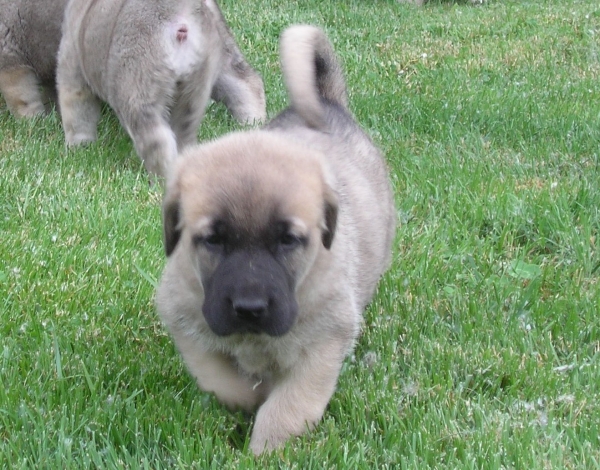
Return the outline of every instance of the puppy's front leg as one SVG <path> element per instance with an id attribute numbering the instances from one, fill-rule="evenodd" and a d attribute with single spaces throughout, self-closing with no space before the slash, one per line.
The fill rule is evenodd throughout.
<path id="1" fill-rule="evenodd" d="M 272 450 L 282 445 L 290 436 L 298 436 L 314 426 L 320 420 L 329 401 L 335 389 L 341 366 L 348 346 L 345 342 L 333 339 L 303 353 L 307 355 L 301 359 L 297 367 L 293 369 L 280 381 L 275 383 L 273 389 L 268 398 L 258 411 L 250 442 L 250 449 L 257 455 L 263 452 Z"/>
<path id="2" fill-rule="evenodd" d="M 260 404 L 268 390 L 268 384 L 264 383 L 257 384 L 247 377 L 242 375 L 231 359 L 221 353 L 203 350 L 191 337 L 183 335 L 174 335 L 178 349 L 182 355 L 189 371 L 196 378 L 199 388 L 205 391 L 214 393 L 219 401 L 230 408 L 241 408 L 247 411 L 252 411 Z"/>

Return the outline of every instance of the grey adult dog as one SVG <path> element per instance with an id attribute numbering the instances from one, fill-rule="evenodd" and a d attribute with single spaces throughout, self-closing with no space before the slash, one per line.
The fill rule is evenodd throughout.
<path id="1" fill-rule="evenodd" d="M 68 0 L 0 0 L 0 92 L 4 97 L 11 112 L 18 117 L 32 117 L 48 112 L 50 102 L 56 100 L 56 75 L 57 55 L 61 38 L 61 30 L 64 13 Z M 250 121 L 258 116 L 264 118 L 264 94 L 261 81 L 245 60 L 219 12 L 216 16 L 227 58 L 222 65 L 212 91 L 212 98 L 223 102 L 240 122 Z"/>
<path id="2" fill-rule="evenodd" d="M 259 406 L 250 442 L 250 449 L 257 454 L 280 446 L 291 436 L 301 434 L 319 421 L 334 391 L 343 359 L 352 349 L 360 327 L 362 311 L 373 296 L 378 280 L 389 264 L 395 225 L 395 211 L 386 166 L 380 153 L 348 112 L 345 80 L 328 39 L 320 29 L 310 26 L 293 26 L 283 33 L 280 47 L 283 73 L 292 105 L 261 130 L 234 133 L 210 143 L 189 148 L 177 159 L 167 180 L 163 211 L 165 249 L 168 259 L 157 293 L 157 309 L 200 388 L 213 393 L 225 405 L 252 410 Z"/>
<path id="3" fill-rule="evenodd" d="M 56 98 L 55 85 L 56 58 L 61 36 L 61 27 L 64 10 L 68 0 L 0 0 L 0 92 L 4 97 L 10 111 L 18 117 L 31 117 L 42 114 L 48 109 L 48 104 Z"/>
<path id="4" fill-rule="evenodd" d="M 99 98 L 110 105 L 131 137 L 136 150 L 149 173 L 164 176 L 170 163 L 183 148 L 197 141 L 197 130 L 211 94 L 225 103 L 237 119 L 244 122 L 260 121 L 266 119 L 265 100 L 262 79 L 246 62 L 233 38 L 217 5 L 214 0 L 70 0 L 66 10 L 58 58 L 57 82 L 60 108 L 67 144 L 75 145 L 96 140 L 100 108 Z"/>

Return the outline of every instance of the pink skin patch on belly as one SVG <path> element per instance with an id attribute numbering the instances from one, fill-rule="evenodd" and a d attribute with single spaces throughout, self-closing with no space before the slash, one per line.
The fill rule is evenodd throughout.
<path id="1" fill-rule="evenodd" d="M 180 24 L 178 28 L 176 34 L 176 38 L 179 43 L 183 42 L 187 39 L 188 29 L 187 25 L 183 24 Z"/>

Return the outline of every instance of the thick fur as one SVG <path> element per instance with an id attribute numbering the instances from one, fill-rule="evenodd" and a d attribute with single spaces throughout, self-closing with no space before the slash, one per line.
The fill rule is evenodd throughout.
<path id="1" fill-rule="evenodd" d="M 55 100 L 55 80 L 56 58 L 60 40 L 62 19 L 67 0 L 0 0 L 0 90 L 11 112 L 17 117 L 32 117 L 45 113 L 48 109 L 50 101 Z"/>
<path id="2" fill-rule="evenodd" d="M 136 150 L 150 173 L 164 176 L 169 165 L 183 148 L 197 141 L 197 130 L 211 94 L 225 103 L 237 119 L 244 122 L 265 120 L 266 114 L 262 79 L 246 62 L 230 32 L 218 7 L 213 0 L 70 0 L 66 10 L 58 59 L 57 79 L 60 108 L 67 144 L 75 145 L 96 140 L 100 110 L 99 99 L 108 102 L 133 140 Z"/>
<path id="3" fill-rule="evenodd" d="M 378 280 L 389 264 L 395 227 L 395 210 L 384 159 L 365 133 L 360 129 L 348 111 L 344 79 L 329 41 L 320 29 L 310 26 L 294 26 L 285 31 L 281 39 L 281 62 L 292 105 L 261 130 L 234 133 L 207 144 L 189 148 L 178 158 L 168 179 L 163 208 L 165 245 L 168 261 L 157 292 L 157 309 L 200 388 L 213 393 L 227 406 L 258 410 L 250 442 L 251 449 L 256 455 L 282 445 L 290 436 L 299 435 L 319 422 L 334 391 L 343 359 L 352 349 L 360 327 L 362 311 L 373 296 Z"/>

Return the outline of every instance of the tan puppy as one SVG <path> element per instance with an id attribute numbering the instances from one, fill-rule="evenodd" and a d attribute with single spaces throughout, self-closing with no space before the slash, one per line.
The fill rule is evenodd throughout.
<path id="1" fill-rule="evenodd" d="M 98 97 L 110 105 L 133 140 L 136 150 L 149 173 L 164 176 L 170 163 L 184 147 L 197 141 L 197 131 L 210 95 L 225 102 L 237 119 L 244 122 L 265 119 L 266 113 L 262 79 L 247 63 L 238 48 L 214 0 L 70 0 L 66 10 L 58 59 L 57 82 L 61 115 L 67 143 L 73 145 L 96 140 L 100 108 Z"/>
<path id="2" fill-rule="evenodd" d="M 50 100 L 55 98 L 55 80 L 56 58 L 61 35 L 61 27 L 64 10 L 67 0 L 0 0 L 0 90 L 11 112 L 17 117 L 32 117 L 44 113 Z"/>
<path id="3" fill-rule="evenodd" d="M 395 210 L 385 165 L 378 150 L 348 112 L 344 79 L 328 39 L 320 29 L 309 26 L 294 26 L 285 31 L 281 40 L 281 62 L 292 105 L 262 130 L 230 134 L 213 142 L 190 148 L 178 159 L 168 180 L 164 204 L 164 235 L 168 260 L 157 294 L 157 308 L 200 388 L 215 393 L 218 399 L 230 407 L 259 408 L 249 446 L 255 454 L 281 446 L 290 436 L 301 434 L 320 420 L 334 391 L 342 362 L 353 346 L 359 331 L 362 311 L 370 300 L 380 277 L 389 264 L 395 225 Z"/>

